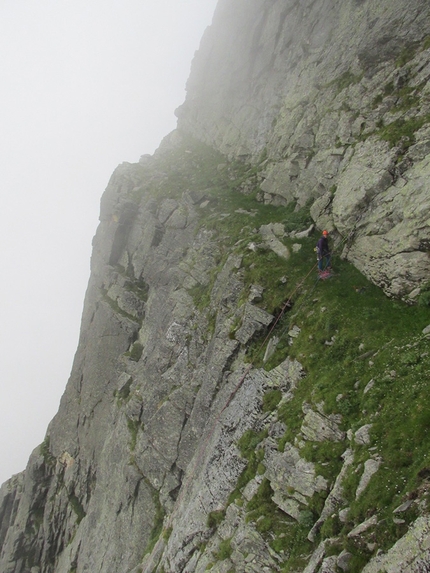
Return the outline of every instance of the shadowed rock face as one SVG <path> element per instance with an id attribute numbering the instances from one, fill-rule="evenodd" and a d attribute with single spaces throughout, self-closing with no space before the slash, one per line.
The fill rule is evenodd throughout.
<path id="1" fill-rule="evenodd" d="M 318 532 L 328 518 L 347 521 L 343 483 L 355 460 L 346 438 L 363 447 L 371 445 L 370 431 L 342 427 L 342 415 L 326 415 L 322 404 L 304 404 L 297 432 L 280 449 L 278 441 L 290 429 L 265 407 L 264 396 L 276 396 L 276 404 L 288 404 L 305 373 L 300 362 L 288 358 L 272 369 L 252 368 L 247 348 L 272 325 L 275 316 L 258 306 L 264 288 L 246 284 L 240 240 L 218 230 L 216 222 L 233 214 L 216 211 L 206 194 L 214 178 L 224 173 L 224 188 L 234 179 L 225 166 L 234 158 L 261 166 L 252 180 L 262 204 L 309 206 L 315 224 L 329 229 L 340 253 L 388 294 L 406 298 L 429 279 L 430 160 L 429 101 L 430 53 L 427 38 L 430 7 L 426 1 L 367 1 L 220 0 L 212 26 L 207 30 L 193 64 L 186 102 L 178 109 L 178 129 L 166 139 L 153 157 L 145 156 L 138 165 L 122 164 L 114 173 L 102 198 L 100 222 L 93 244 L 90 279 L 83 312 L 81 334 L 71 376 L 44 443 L 33 452 L 26 471 L 5 483 L 0 490 L 0 573 L 178 573 L 278 571 L 288 554 L 269 545 L 263 514 L 257 524 L 249 522 L 245 505 L 266 496 L 293 528 L 299 523 L 312 543 L 303 572 L 333 571 L 349 562 L 349 554 L 325 557 L 324 543 L 318 544 Z M 390 551 L 367 564 L 365 572 L 396 571 L 405 554 L 411 573 L 428 563 L 428 517 L 422 515 Z M 212 146 L 218 163 L 210 181 L 193 182 L 204 170 L 201 163 L 185 173 L 173 161 L 181 145 L 194 161 L 182 139 L 186 134 Z M 344 447 L 337 478 L 328 481 L 300 451 L 306 441 Z M 283 225 L 269 223 L 255 230 L 264 248 L 287 261 L 301 249 L 285 247 Z M 357 466 L 360 496 L 383 462 L 371 449 L 368 461 Z M 366 531 L 378 522 L 372 515 L 371 522 L 351 524 L 351 531 Z M 251 230 L 255 213 L 237 210 L 248 217 Z M 307 237 L 309 230 L 297 229 L 296 238 Z M 312 506 L 314 496 L 321 496 L 321 508 Z M 292 327 L 290 343 L 301 328 Z"/>

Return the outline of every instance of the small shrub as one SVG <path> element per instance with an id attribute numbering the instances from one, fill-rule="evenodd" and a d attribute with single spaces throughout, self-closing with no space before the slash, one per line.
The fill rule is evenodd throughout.
<path id="1" fill-rule="evenodd" d="M 206 285 L 198 284 L 190 289 L 188 291 L 194 302 L 194 306 L 201 311 L 205 310 L 210 304 L 210 287 Z"/>
<path id="2" fill-rule="evenodd" d="M 270 412 L 274 411 L 276 407 L 282 399 L 282 393 L 280 389 L 274 389 L 266 392 L 263 398 L 263 412 Z"/>
<path id="3" fill-rule="evenodd" d="M 217 528 L 220 523 L 225 519 L 225 510 L 217 510 L 209 513 L 207 519 L 207 524 L 208 528 Z"/>
<path id="4" fill-rule="evenodd" d="M 256 448 L 261 441 L 267 437 L 267 430 L 264 430 L 258 433 L 251 429 L 245 432 L 238 442 L 238 447 L 243 457 L 250 459 L 253 455 Z"/>
<path id="5" fill-rule="evenodd" d="M 299 525 L 307 529 L 311 529 L 315 521 L 312 511 L 308 510 L 304 510 L 300 512 L 298 521 Z"/>
<path id="6" fill-rule="evenodd" d="M 44 459 L 46 465 L 49 466 L 55 466 L 56 462 L 56 458 L 54 457 L 50 451 L 50 440 L 49 436 L 46 436 L 40 447 L 40 451 Z"/>
<path id="7" fill-rule="evenodd" d="M 413 46 L 408 46 L 403 49 L 398 57 L 396 61 L 396 66 L 398 67 L 402 67 L 408 62 L 415 57 L 415 50 Z"/>
<path id="8" fill-rule="evenodd" d="M 155 511 L 153 525 L 147 547 L 145 548 L 144 555 L 151 553 L 157 542 L 162 532 L 163 528 L 163 523 L 165 514 L 164 509 L 160 501 L 159 492 L 151 485 L 149 481 L 145 479 L 145 481 L 150 491 Z"/>
<path id="9" fill-rule="evenodd" d="M 217 558 L 221 561 L 222 561 L 231 557 L 233 550 L 231 543 L 231 538 L 224 540 L 223 539 L 220 543 L 218 551 L 216 555 Z"/>
<path id="10" fill-rule="evenodd" d="M 322 539 L 337 537 L 342 529 L 342 525 L 337 515 L 335 515 L 326 519 L 322 526 L 320 530 L 320 535 Z"/>
<path id="11" fill-rule="evenodd" d="M 348 70 L 342 74 L 337 78 L 329 83 L 328 86 L 333 85 L 337 87 L 338 92 L 340 92 L 352 85 L 359 83 L 362 79 L 362 75 L 355 75 Z"/>
<path id="12" fill-rule="evenodd" d="M 273 528 L 273 522 L 271 517 L 269 516 L 265 516 L 261 518 L 260 518 L 256 524 L 256 527 L 257 531 L 263 534 L 268 532 L 272 530 Z"/>
<path id="13" fill-rule="evenodd" d="M 263 463 L 259 463 L 257 467 L 257 474 L 260 475 L 264 475 L 265 471 L 266 473 L 266 468 Z"/>
<path id="14" fill-rule="evenodd" d="M 380 129 L 378 133 L 380 138 L 388 142 L 391 147 L 398 146 L 401 142 L 404 149 L 406 149 L 412 145 L 415 141 L 415 132 L 420 129 L 423 125 L 429 121 L 430 117 L 427 116 L 423 117 L 414 117 L 406 120 L 403 118 L 399 118 L 386 126 Z"/>
<path id="15" fill-rule="evenodd" d="M 140 422 L 129 418 L 127 420 L 127 426 L 129 430 L 130 434 L 130 450 L 133 452 L 135 449 L 137 438 L 138 431 L 140 427 Z"/>

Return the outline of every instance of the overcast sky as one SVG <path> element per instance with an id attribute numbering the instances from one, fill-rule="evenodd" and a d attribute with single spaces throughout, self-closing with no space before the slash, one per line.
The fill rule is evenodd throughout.
<path id="1" fill-rule="evenodd" d="M 69 376 L 77 343 L 84 296 L 88 280 L 92 238 L 98 223 L 100 198 L 115 167 L 123 161 L 136 162 L 142 154 L 154 152 L 163 137 L 177 126 L 173 110 L 185 100 L 185 86 L 193 56 L 205 29 L 211 22 L 217 0 L 0 0 L 0 214 L 1 277 L 0 282 L 0 483 L 24 469 L 31 451 L 43 440 L 48 423 L 55 413 Z"/>

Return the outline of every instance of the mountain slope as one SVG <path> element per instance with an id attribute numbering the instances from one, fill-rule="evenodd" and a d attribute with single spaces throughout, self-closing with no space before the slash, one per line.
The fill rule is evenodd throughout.
<path id="1" fill-rule="evenodd" d="M 365 572 L 425 571 L 429 566 L 429 355 L 428 158 L 428 87 L 430 46 L 426 37 L 429 9 L 425 2 L 380 2 L 376 8 L 368 2 L 237 2 L 222 0 L 193 65 L 186 104 L 179 110 L 178 130 L 167 136 L 155 154 L 117 168 L 103 196 L 79 343 L 71 376 L 44 443 L 34 451 L 24 472 L 5 483 L 0 490 L 0 570 L 4 573 L 163 572 L 248 571 Z M 334 272 L 328 280 L 319 280 L 315 267 L 316 226 L 330 229 Z"/>

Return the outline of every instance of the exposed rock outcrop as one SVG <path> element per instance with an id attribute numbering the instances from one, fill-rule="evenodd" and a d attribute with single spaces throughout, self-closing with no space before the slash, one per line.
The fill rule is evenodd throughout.
<path id="1" fill-rule="evenodd" d="M 429 205 L 428 176 L 429 128 L 429 49 L 427 44 L 429 5 L 419 1 L 406 5 L 401 1 L 374 4 L 364 1 L 310 2 L 258 2 L 223 2 L 218 5 L 213 26 L 207 31 L 193 64 L 193 72 L 187 86 L 187 102 L 178 110 L 179 126 L 228 154 L 254 160 L 264 152 L 267 162 L 260 176 L 264 201 L 275 204 L 316 202 L 311 211 L 318 226 L 336 232 L 345 249 L 342 253 L 389 295 L 405 296 L 428 279 L 430 268 L 427 254 L 430 237 L 428 218 Z M 221 44 L 216 32 L 225 21 Z"/>

